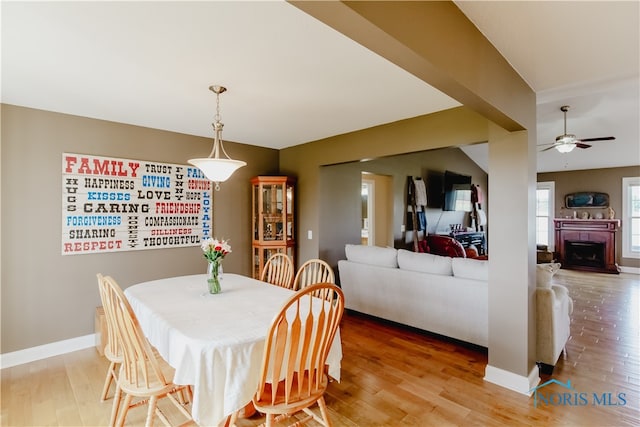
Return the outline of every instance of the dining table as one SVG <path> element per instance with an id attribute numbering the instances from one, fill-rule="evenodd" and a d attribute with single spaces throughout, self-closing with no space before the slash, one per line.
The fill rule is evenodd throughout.
<path id="1" fill-rule="evenodd" d="M 199 425 L 211 426 L 220 424 L 230 415 L 249 404 L 258 387 L 265 340 L 269 325 L 287 300 L 293 295 L 295 291 L 237 274 L 224 273 L 221 280 L 222 292 L 215 294 L 209 294 L 206 274 L 200 274 L 166 278 L 136 284 L 128 287 L 124 292 L 148 341 L 175 370 L 173 383 L 193 386 L 192 416 Z M 328 372 L 331 378 L 339 381 L 342 352 L 339 329 L 327 358 Z"/>

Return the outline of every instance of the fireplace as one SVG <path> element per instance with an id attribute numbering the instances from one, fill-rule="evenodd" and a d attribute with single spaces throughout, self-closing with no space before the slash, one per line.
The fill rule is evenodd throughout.
<path id="1" fill-rule="evenodd" d="M 620 226 L 620 220 L 616 219 L 611 220 L 569 219 L 554 219 L 555 225 L 555 239 L 558 258 L 563 268 L 581 270 L 614 273 L 619 273 L 619 269 L 615 259 L 616 241 L 616 233 Z"/>
<path id="2" fill-rule="evenodd" d="M 565 253 L 565 262 L 570 265 L 604 269 L 606 265 L 605 262 L 605 244 L 601 242 L 581 241 L 564 241 Z"/>

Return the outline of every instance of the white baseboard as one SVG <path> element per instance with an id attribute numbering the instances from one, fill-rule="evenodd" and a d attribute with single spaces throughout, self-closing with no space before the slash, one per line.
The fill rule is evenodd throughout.
<path id="1" fill-rule="evenodd" d="M 621 273 L 640 274 L 640 268 L 634 267 L 630 267 L 620 266 L 619 268 Z"/>
<path id="2" fill-rule="evenodd" d="M 67 353 L 96 346 L 96 334 L 91 334 L 83 336 L 38 346 L 4 354 L 0 354 L 0 368 L 3 369 Z"/>
<path id="3" fill-rule="evenodd" d="M 539 370 L 537 365 L 535 365 L 527 377 L 515 374 L 509 371 L 502 370 L 502 369 L 487 365 L 485 371 L 485 375 L 484 380 L 509 389 L 528 396 L 532 395 L 533 391 L 532 389 L 538 385 L 540 381 L 539 374 Z"/>

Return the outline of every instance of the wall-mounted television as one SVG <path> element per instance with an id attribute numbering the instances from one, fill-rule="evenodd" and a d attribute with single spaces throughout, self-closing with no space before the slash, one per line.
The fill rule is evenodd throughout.
<path id="1" fill-rule="evenodd" d="M 443 200 L 442 211 L 471 211 L 472 206 L 471 201 L 471 186 L 472 180 L 471 176 L 466 175 L 450 171 L 445 171 L 443 181 Z"/>
<path id="2" fill-rule="evenodd" d="M 444 199 L 444 172 L 428 171 L 426 180 L 427 192 L 427 208 L 441 209 L 443 207 Z"/>

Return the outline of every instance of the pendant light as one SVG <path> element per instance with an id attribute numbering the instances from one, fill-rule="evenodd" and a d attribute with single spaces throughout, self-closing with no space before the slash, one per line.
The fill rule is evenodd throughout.
<path id="1" fill-rule="evenodd" d="M 216 94 L 216 111 L 215 120 L 212 125 L 214 130 L 214 144 L 211 152 L 207 158 L 197 158 L 188 160 L 189 163 L 199 168 L 209 180 L 215 182 L 215 190 L 219 191 L 220 187 L 219 183 L 225 181 L 238 169 L 246 165 L 246 161 L 234 160 L 230 158 L 224 149 L 221 137 L 223 124 L 220 120 L 220 105 L 219 100 L 220 94 L 228 90 L 222 86 L 213 85 L 208 88 Z M 226 157 L 219 157 L 221 152 Z"/>

